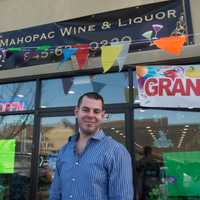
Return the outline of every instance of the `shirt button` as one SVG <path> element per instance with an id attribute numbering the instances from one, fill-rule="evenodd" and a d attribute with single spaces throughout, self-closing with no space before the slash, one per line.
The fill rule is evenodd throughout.
<path id="1" fill-rule="evenodd" d="M 72 199 L 73 196 L 72 195 L 68 195 L 70 196 L 68 197 Z"/>
<path id="2" fill-rule="evenodd" d="M 72 178 L 73 183 L 75 180 L 75 178 Z"/>
<path id="3" fill-rule="evenodd" d="M 75 162 L 75 165 L 79 165 L 79 162 Z"/>

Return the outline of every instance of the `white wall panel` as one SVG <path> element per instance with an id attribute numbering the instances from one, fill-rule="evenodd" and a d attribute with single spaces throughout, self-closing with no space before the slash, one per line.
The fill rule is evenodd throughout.
<path id="1" fill-rule="evenodd" d="M 161 2 L 165 0 L 56 0 L 58 1 L 52 0 L 0 0 L 0 14 L 1 18 L 0 23 L 0 32 L 19 29 L 21 28 L 44 24 L 63 20 L 70 19 L 97 13 L 129 7 L 158 2 Z"/>

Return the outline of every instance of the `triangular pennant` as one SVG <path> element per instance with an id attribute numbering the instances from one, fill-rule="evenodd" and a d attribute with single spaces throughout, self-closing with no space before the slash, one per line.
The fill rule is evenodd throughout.
<path id="1" fill-rule="evenodd" d="M 106 85 L 107 84 L 103 83 L 92 81 L 91 84 L 92 82 L 93 91 L 99 93 Z"/>
<path id="2" fill-rule="evenodd" d="M 68 77 L 70 78 L 63 78 L 62 81 L 64 93 L 65 94 L 67 95 L 70 89 L 73 84 L 73 77 Z"/>
<path id="3" fill-rule="evenodd" d="M 22 66 L 26 61 L 24 59 L 24 52 L 20 51 L 13 52 L 11 51 L 7 51 L 6 54 L 5 61 L 5 65 L 9 67 L 10 68 L 14 68 L 18 66 Z"/>
<path id="4" fill-rule="evenodd" d="M 118 57 L 117 56 L 117 60 L 119 67 L 119 71 L 121 71 L 128 55 L 129 48 L 130 44 L 131 43 L 127 41 L 124 41 L 120 42 L 114 42 L 110 44 L 113 45 L 120 45 L 120 43 L 123 47 Z"/>
<path id="5" fill-rule="evenodd" d="M 118 56 L 122 50 L 123 46 L 121 45 L 116 45 L 112 46 L 102 46 L 101 49 L 102 53 L 101 51 L 101 58 L 102 66 L 103 64 L 104 73 L 108 71 L 111 68 L 115 61 Z"/>
<path id="6" fill-rule="evenodd" d="M 95 75 L 89 75 L 90 80 L 92 81 L 94 79 Z"/>
<path id="7" fill-rule="evenodd" d="M 159 48 L 167 52 L 178 56 L 181 52 L 184 44 L 187 40 L 187 36 L 186 35 L 182 35 L 180 36 L 176 36 L 164 37 L 153 41 L 154 44 Z"/>
<path id="8" fill-rule="evenodd" d="M 8 50 L 2 49 L 0 51 L 0 62 L 5 62 L 7 51 Z"/>
<path id="9" fill-rule="evenodd" d="M 61 61 L 61 65 L 62 64 L 68 60 L 72 58 L 70 57 L 75 54 L 77 50 L 76 48 L 67 48 L 63 49 L 63 60 Z"/>
<path id="10" fill-rule="evenodd" d="M 79 67 L 80 70 L 82 70 L 88 59 L 89 49 L 89 44 L 79 44 L 71 46 L 74 48 L 77 48 L 76 57 Z"/>

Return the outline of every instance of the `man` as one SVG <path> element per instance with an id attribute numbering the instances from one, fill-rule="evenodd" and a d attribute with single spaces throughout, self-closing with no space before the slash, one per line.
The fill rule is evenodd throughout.
<path id="1" fill-rule="evenodd" d="M 149 146 L 144 146 L 143 151 L 144 155 L 139 161 L 137 166 L 138 176 L 139 174 L 138 186 L 139 200 L 146 200 L 151 199 L 151 194 L 153 189 L 158 188 L 158 187 L 160 183 L 160 167 L 158 161 L 155 160 L 152 154 L 152 148 Z"/>
<path id="2" fill-rule="evenodd" d="M 108 136 L 106 136 L 100 126 L 103 120 L 105 114 L 103 97 L 96 93 L 92 92 L 90 93 L 85 93 L 79 98 L 77 106 L 75 109 L 75 115 L 77 119 L 79 127 L 79 132 L 70 138 L 68 143 L 60 150 L 58 157 L 55 174 L 51 187 L 49 200 L 67 200 L 71 199 L 80 200 L 133 200 L 132 170 L 131 163 L 131 158 L 125 147 Z"/>

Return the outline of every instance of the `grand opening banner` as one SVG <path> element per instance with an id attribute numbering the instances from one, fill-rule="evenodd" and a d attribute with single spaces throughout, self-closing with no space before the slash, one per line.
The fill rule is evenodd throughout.
<path id="1" fill-rule="evenodd" d="M 137 66 L 136 71 L 138 86 L 140 105 L 147 107 L 168 107 L 199 108 L 200 106 L 200 65 L 189 65 L 185 66 Z"/>
<path id="2" fill-rule="evenodd" d="M 192 28 L 190 15 L 189 2 L 188 0 L 173 0 L 136 7 L 132 7 L 115 11 L 97 14 L 80 18 L 58 22 L 6 32 L 0 34 L 0 48 L 4 49 L 20 47 L 25 49 L 21 52 L 6 54 L 12 57 L 15 53 L 15 59 L 8 59 L 3 60 L 3 52 L 0 56 L 0 69 L 4 69 L 34 65 L 60 61 L 63 55 L 61 47 L 70 47 L 76 44 L 88 44 L 90 50 L 89 55 L 90 57 L 99 55 L 101 46 L 105 46 L 109 45 L 113 42 L 128 41 L 130 44 L 129 52 L 154 49 L 156 45 L 152 45 L 152 41 L 159 38 L 175 35 L 189 34 L 188 44 L 192 42 Z M 48 50 L 41 49 L 38 52 L 37 50 L 41 45 L 45 45 L 49 47 Z M 34 50 L 34 55 L 29 59 L 30 51 Z"/>

